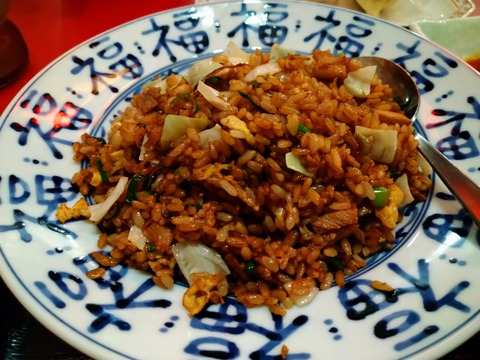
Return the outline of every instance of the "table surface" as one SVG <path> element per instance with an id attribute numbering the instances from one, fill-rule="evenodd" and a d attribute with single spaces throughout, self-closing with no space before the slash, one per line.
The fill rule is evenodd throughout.
<path id="1" fill-rule="evenodd" d="M 29 49 L 29 62 L 23 74 L 14 82 L 0 90 L 0 112 L 3 112 L 15 95 L 40 71 L 51 62 L 73 47 L 100 33 L 136 18 L 174 7 L 192 4 L 193 0 L 173 0 L 141 1 L 141 6 L 132 6 L 131 0 L 12 0 L 8 17 L 21 31 Z M 23 308 L 0 277 L 0 349 L 0 359 L 88 359 L 88 357 L 74 349 L 51 333 Z M 472 360 L 478 358 L 479 333 L 462 345 L 441 359 Z M 475 0 L 476 8 L 472 15 L 480 15 L 480 0 Z"/>

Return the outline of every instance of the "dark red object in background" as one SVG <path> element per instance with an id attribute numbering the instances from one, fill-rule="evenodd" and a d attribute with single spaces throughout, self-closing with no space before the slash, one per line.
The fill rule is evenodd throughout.
<path id="1" fill-rule="evenodd" d="M 25 70 L 16 81 L 0 89 L 0 114 L 4 111 L 7 106 L 24 85 L 28 82 L 47 65 L 72 48 L 97 35 L 134 19 L 176 7 L 194 4 L 193 0 L 79 0 L 11 0 L 10 9 L 6 17 L 20 30 L 27 45 L 30 57 Z"/>

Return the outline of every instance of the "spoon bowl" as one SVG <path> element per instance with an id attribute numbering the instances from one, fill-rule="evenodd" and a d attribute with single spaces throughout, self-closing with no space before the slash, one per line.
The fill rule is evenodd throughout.
<path id="1" fill-rule="evenodd" d="M 480 187 L 462 172 L 425 138 L 419 134 L 414 135 L 419 143 L 419 151 L 430 164 L 437 175 L 440 177 L 447 187 L 463 206 L 479 229 L 480 229 Z M 420 106 L 420 97 L 418 88 L 415 82 L 408 72 L 399 65 L 392 61 L 384 58 L 369 56 L 355 58 L 364 66 L 376 65 L 376 73 L 380 80 L 391 87 L 393 99 L 398 103 L 405 115 L 413 121 L 416 120 Z"/>

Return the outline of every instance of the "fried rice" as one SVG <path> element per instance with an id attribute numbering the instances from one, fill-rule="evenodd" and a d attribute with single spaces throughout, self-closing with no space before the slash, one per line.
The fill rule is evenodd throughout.
<path id="1" fill-rule="evenodd" d="M 99 224 L 101 231 L 98 241 L 99 250 L 108 248 L 109 252 L 99 251 L 91 254 L 100 267 L 87 273 L 90 278 L 100 278 L 107 268 L 121 263 L 150 273 L 156 285 L 169 290 L 178 282 L 189 283 L 182 302 L 192 317 L 210 303 L 219 303 L 229 294 L 248 307 L 267 306 L 272 313 L 284 315 L 289 307 L 308 304 L 318 291 L 345 284 L 349 275 L 366 266 L 368 255 L 393 248 L 395 227 L 402 219 L 401 208 L 411 202 L 424 201 L 431 182 L 419 155 L 412 125 L 392 98 L 391 88 L 374 76 L 368 83 L 368 91 L 359 94 L 348 86 L 348 76 L 363 68 L 358 61 L 317 49 L 309 56 L 282 52 L 276 57 L 258 50 L 243 56 L 243 61 L 226 52 L 215 56 L 184 76 L 173 74 L 145 85 L 140 94 L 134 95 L 129 106 L 115 118 L 106 139 L 99 139 L 86 134 L 73 147 L 75 160 L 89 164 L 73 175 L 72 182 L 83 196 L 90 195 L 96 205 L 90 205 L 82 199 L 71 208 L 62 203 L 56 214 L 61 222 L 82 215 Z"/>

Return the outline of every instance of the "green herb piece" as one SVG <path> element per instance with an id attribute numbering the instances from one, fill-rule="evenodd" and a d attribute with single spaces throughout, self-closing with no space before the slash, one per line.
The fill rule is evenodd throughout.
<path id="1" fill-rule="evenodd" d="M 245 271 L 247 275 L 254 275 L 256 270 L 255 269 L 255 264 L 253 260 L 249 260 L 248 262 L 247 260 L 245 267 Z"/>
<path id="2" fill-rule="evenodd" d="M 211 77 L 205 80 L 205 82 L 211 84 L 215 84 L 219 82 L 221 78 L 217 76 L 213 77 Z"/>
<path id="3" fill-rule="evenodd" d="M 154 244 L 150 242 L 146 242 L 145 247 L 147 252 L 152 253 L 156 251 L 155 245 Z"/>
<path id="4" fill-rule="evenodd" d="M 303 124 L 299 124 L 298 127 L 297 131 L 300 133 L 308 133 L 313 132 L 310 129 Z"/>
<path id="5" fill-rule="evenodd" d="M 104 171 L 103 167 L 103 163 L 102 163 L 100 158 L 98 156 L 96 159 L 96 164 L 98 168 L 101 178 L 103 183 L 108 183 L 109 179 L 108 174 Z"/>
<path id="6" fill-rule="evenodd" d="M 344 270 L 344 265 L 340 257 L 338 256 L 334 256 L 336 257 L 329 258 L 328 261 L 329 264 L 331 268 L 333 268 L 342 271 Z"/>
<path id="7" fill-rule="evenodd" d="M 131 205 L 132 201 L 136 200 L 137 198 L 136 194 L 138 185 L 144 180 L 146 179 L 146 176 L 141 174 L 135 174 L 137 175 L 133 176 L 129 183 L 127 188 L 126 199 L 127 204 Z"/>
<path id="8" fill-rule="evenodd" d="M 386 187 L 378 186 L 380 187 L 375 187 L 373 188 L 375 197 L 374 196 L 373 204 L 376 208 L 380 208 L 385 206 L 387 204 L 389 197 L 389 191 Z"/>
<path id="9" fill-rule="evenodd" d="M 269 113 L 269 112 L 262 108 L 260 105 L 253 101 L 251 97 L 247 94 L 243 92 L 239 91 L 238 91 L 241 96 L 247 100 L 258 110 L 262 112 Z"/>
<path id="10" fill-rule="evenodd" d="M 397 168 L 392 170 L 391 169 L 390 176 L 391 178 L 396 179 L 402 175 L 401 171 Z"/>
<path id="11" fill-rule="evenodd" d="M 105 145 L 106 144 L 106 140 L 104 138 L 98 137 L 94 137 L 95 140 L 101 143 L 101 145 Z"/>
<path id="12" fill-rule="evenodd" d="M 194 106 L 194 109 L 193 114 L 195 114 L 199 109 L 198 103 L 197 103 L 191 93 L 184 93 L 171 100 L 169 104 L 172 109 L 173 109 L 175 104 L 178 102 L 183 100 L 192 102 Z"/>
<path id="13" fill-rule="evenodd" d="M 257 81 L 255 80 L 249 83 L 253 88 L 257 88 L 260 87 L 260 83 Z"/>

